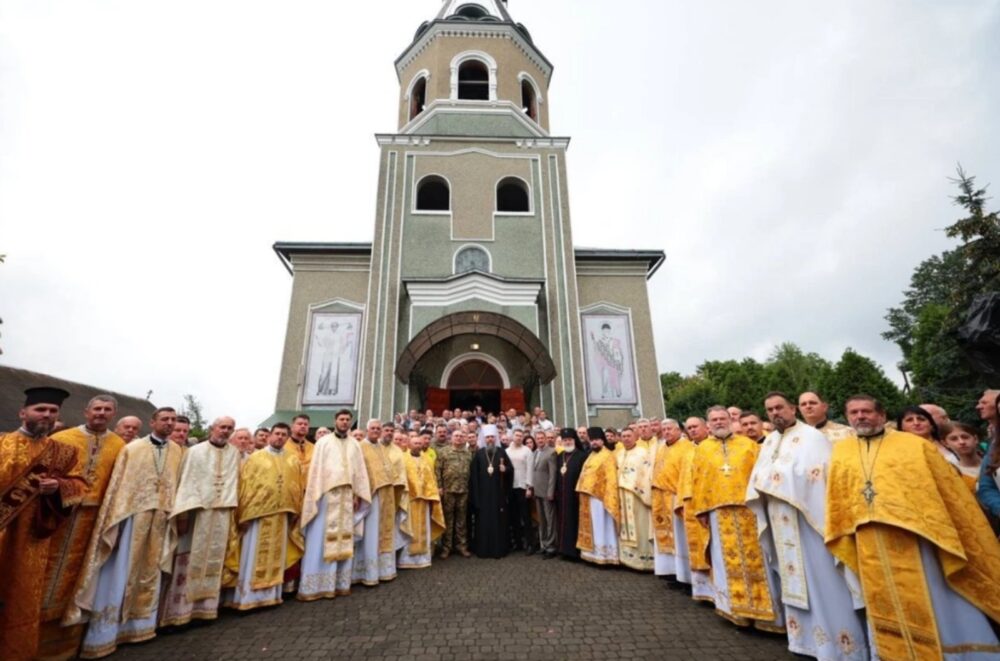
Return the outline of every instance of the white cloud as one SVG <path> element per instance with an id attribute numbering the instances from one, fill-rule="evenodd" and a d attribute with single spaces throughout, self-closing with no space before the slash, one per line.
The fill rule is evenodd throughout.
<path id="1" fill-rule="evenodd" d="M 175 2 L 5 2 L 0 33 L 0 252 L 10 255 L 0 271 L 4 358 L 14 364 L 136 394 L 152 389 L 157 403 L 178 403 L 183 392 L 196 392 L 212 415 L 231 413 L 244 423 L 258 422 L 273 408 L 291 281 L 269 248 L 275 240 L 366 241 L 373 233 L 378 151 L 371 134 L 395 131 L 397 84 L 391 63 L 438 3 L 407 0 L 377 3 Z M 891 371 L 899 353 L 879 338 L 885 308 L 897 302 L 915 264 L 948 245 L 939 230 L 956 217 L 948 177 L 959 160 L 983 182 L 1000 179 L 995 119 L 1000 113 L 996 36 L 1000 22 L 999 3 L 631 3 L 513 2 L 510 7 L 557 69 L 548 99 L 554 133 L 574 137 L 568 157 L 576 244 L 664 248 L 669 260 L 650 283 L 660 369 L 689 372 L 703 359 L 755 356 L 785 339 L 835 359 L 846 345 L 876 357 Z"/>

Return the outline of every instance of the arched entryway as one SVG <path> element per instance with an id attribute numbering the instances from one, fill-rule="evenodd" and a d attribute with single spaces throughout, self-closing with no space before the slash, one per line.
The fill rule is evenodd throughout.
<path id="1" fill-rule="evenodd" d="M 497 368 L 485 360 L 473 358 L 460 362 L 451 369 L 443 385 L 449 392 L 449 408 L 459 408 L 463 410 L 474 410 L 478 406 L 485 411 L 500 411 L 501 395 L 505 385 L 504 380 Z"/>
<path id="2" fill-rule="evenodd" d="M 474 311 L 450 314 L 435 321 L 417 333 L 402 351 L 395 370 L 400 382 L 409 385 L 414 398 L 422 407 L 440 413 L 444 408 L 471 410 L 478 404 L 487 412 L 499 412 L 512 408 L 523 412 L 529 403 L 539 401 L 539 388 L 554 379 L 556 370 L 547 349 L 533 332 L 512 318 L 495 313 Z"/>

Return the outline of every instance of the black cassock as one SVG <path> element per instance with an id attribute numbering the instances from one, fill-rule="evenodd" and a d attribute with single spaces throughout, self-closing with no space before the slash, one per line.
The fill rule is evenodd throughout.
<path id="1" fill-rule="evenodd" d="M 504 449 L 498 445 L 492 448 L 478 449 L 472 461 L 470 476 L 469 505 L 475 516 L 475 528 L 472 542 L 474 551 L 480 558 L 502 558 L 509 552 L 508 509 L 508 499 L 512 489 L 514 469 Z M 505 467 L 505 471 L 500 470 L 501 465 Z M 492 465 L 492 474 L 488 469 Z"/>
<path id="2" fill-rule="evenodd" d="M 576 487 L 587 453 L 580 448 L 570 453 L 564 452 L 558 455 L 556 460 L 557 466 L 555 495 L 556 513 L 557 552 L 566 557 L 579 558 L 580 554 L 576 545 L 579 525 L 579 496 Z"/>

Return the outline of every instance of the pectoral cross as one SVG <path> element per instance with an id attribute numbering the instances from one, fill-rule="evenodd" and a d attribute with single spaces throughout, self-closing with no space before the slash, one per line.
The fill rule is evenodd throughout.
<path id="1" fill-rule="evenodd" d="M 732 466 L 730 466 L 727 462 L 722 465 L 720 469 L 724 474 L 727 478 L 733 470 L 734 470 Z"/>
<path id="2" fill-rule="evenodd" d="M 871 480 L 867 480 L 864 489 L 861 490 L 861 492 L 867 503 L 870 507 L 873 503 L 874 498 L 877 494 L 873 487 L 873 484 Z"/>

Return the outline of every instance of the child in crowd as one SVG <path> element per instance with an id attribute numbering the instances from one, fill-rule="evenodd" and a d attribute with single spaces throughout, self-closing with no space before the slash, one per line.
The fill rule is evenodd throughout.
<path id="1" fill-rule="evenodd" d="M 976 484 L 980 474 L 982 459 L 979 449 L 979 437 L 978 430 L 972 426 L 958 421 L 950 425 L 944 440 L 946 446 L 952 450 L 959 459 L 958 468 L 967 484 L 975 492 Z"/>

